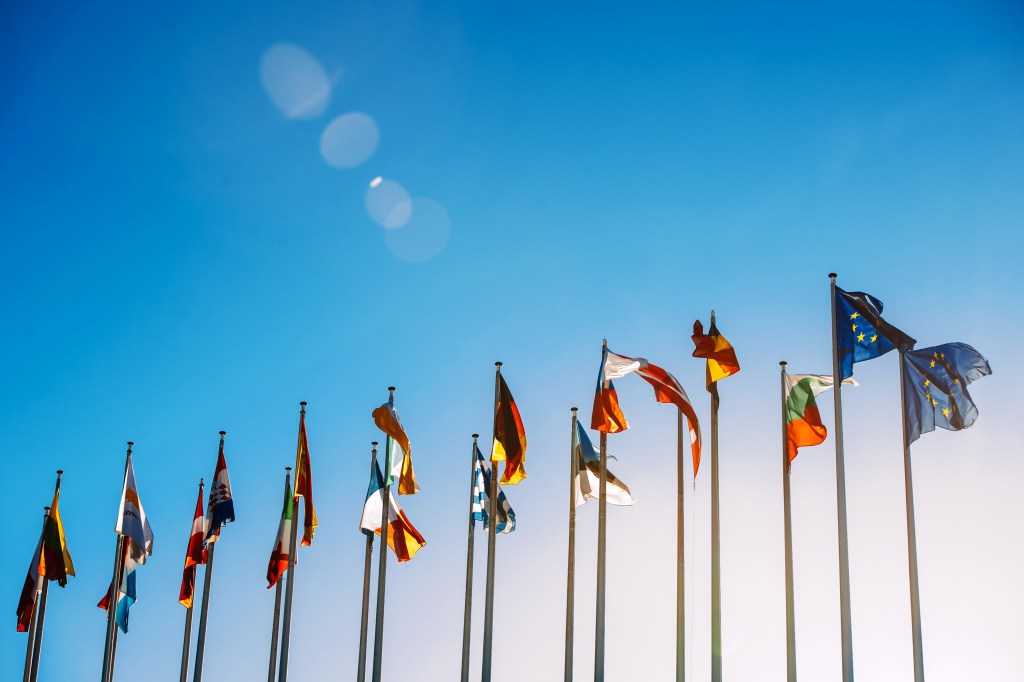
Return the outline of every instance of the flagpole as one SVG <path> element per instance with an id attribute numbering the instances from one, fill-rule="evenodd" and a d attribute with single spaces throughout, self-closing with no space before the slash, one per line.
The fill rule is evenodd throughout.
<path id="1" fill-rule="evenodd" d="M 282 591 L 282 580 L 280 576 L 275 585 L 275 593 L 274 614 L 272 628 L 272 639 L 270 651 L 270 659 L 268 671 L 268 682 L 275 682 L 275 678 L 278 648 L 280 615 Z M 285 483 L 285 499 L 291 490 L 290 481 L 290 475 L 291 467 L 285 467 L 286 472 Z"/>
<path id="2" fill-rule="evenodd" d="M 722 682 L 722 645 L 721 622 L 721 576 L 720 531 L 719 466 L 718 450 L 719 400 L 717 383 L 712 383 L 711 448 L 711 536 L 712 551 L 711 560 L 711 580 L 712 584 L 711 601 L 711 682 Z M 716 318 L 715 311 L 711 310 L 711 327 L 715 326 Z"/>
<path id="3" fill-rule="evenodd" d="M 365 682 L 368 621 L 369 599 L 373 546 L 373 532 L 366 532 L 365 554 L 361 614 L 357 676 L 357 682 Z M 370 470 L 372 479 L 376 472 L 377 448 L 378 442 L 373 440 L 372 445 Z"/>
<path id="4" fill-rule="evenodd" d="M 490 682 L 491 678 L 493 630 L 493 611 L 495 563 L 498 484 L 497 467 L 492 459 L 490 459 L 489 512 L 487 532 L 488 536 L 488 547 L 485 604 L 481 682 Z M 500 396 L 500 378 L 502 362 L 496 362 L 494 405 L 495 420 L 492 430 L 492 445 L 497 435 L 496 431 L 497 423 L 496 417 Z"/>
<path id="5" fill-rule="evenodd" d="M 841 401 L 842 383 L 837 334 L 838 314 L 836 306 L 836 273 L 829 273 L 831 306 L 834 393 L 837 499 L 839 562 L 842 664 L 842 682 L 853 682 L 854 678 L 852 646 L 852 636 L 849 557 L 848 548 L 844 455 Z"/>
<path id="6" fill-rule="evenodd" d="M 599 503 L 597 550 L 597 562 L 595 649 L 595 655 L 594 676 L 595 682 L 604 682 L 605 607 L 606 553 L 606 519 L 607 501 L 606 497 L 607 477 L 607 434 L 601 430 L 600 435 Z M 602 359 L 607 351 L 607 340 L 603 339 Z"/>
<path id="7" fill-rule="evenodd" d="M 207 555 L 205 564 L 204 577 L 203 602 L 201 609 L 193 681 L 201 682 L 205 652 L 205 641 L 214 562 L 214 552 L 216 545 L 216 540 L 206 543 L 206 551 Z M 224 438 L 227 432 L 222 430 L 220 434 L 220 451 L 223 452 Z M 215 480 L 213 486 L 218 485 Z M 212 516 L 209 521 L 212 523 Z M 210 530 L 217 531 L 211 528 Z"/>
<path id="8" fill-rule="evenodd" d="M 23 678 L 24 682 L 30 682 L 33 677 L 33 661 L 37 659 L 36 644 L 37 617 L 39 612 L 40 598 L 43 589 L 38 589 L 32 607 L 32 612 L 27 632 L 28 638 Z M 49 515 L 49 507 L 44 507 L 44 517 L 38 547 L 40 555 L 35 557 L 36 561 L 37 585 L 40 581 L 38 570 L 43 548 L 42 546 L 46 525 Z M 44 588 L 47 581 L 42 577 Z"/>
<path id="9" fill-rule="evenodd" d="M 676 558 L 677 562 L 676 601 L 676 682 L 685 682 L 685 564 L 684 517 L 684 488 L 683 415 L 681 411 L 677 411 L 677 548 Z"/>
<path id="10" fill-rule="evenodd" d="M 372 682 L 381 682 L 383 645 L 384 615 L 386 584 L 387 553 L 385 548 L 388 528 L 390 500 L 391 448 L 391 436 L 386 434 L 385 445 L 385 456 L 384 487 L 382 492 L 381 545 L 378 562 L 377 594 L 375 620 L 375 632 L 372 675 Z M 393 404 L 395 387 L 389 386 L 389 403 Z"/>
<path id="11" fill-rule="evenodd" d="M 190 648 L 192 616 L 194 610 L 190 605 L 186 610 L 186 614 L 180 676 L 180 682 L 186 682 L 187 678 Z M 199 487 L 199 499 L 201 500 L 203 496 L 204 481 L 201 477 Z M 193 597 L 194 595 L 194 574 L 193 576 Z"/>
<path id="12" fill-rule="evenodd" d="M 461 682 L 468 682 L 469 676 L 471 628 L 472 600 L 475 521 L 473 514 L 473 509 L 475 497 L 476 469 L 476 453 L 479 434 L 472 434 L 473 442 L 471 453 L 471 471 L 470 502 L 467 547 L 467 561 L 462 651 Z"/>
<path id="13" fill-rule="evenodd" d="M 37 597 L 35 626 L 34 647 L 31 666 L 30 681 L 35 682 L 38 678 L 38 671 L 42 645 L 49 579 L 44 575 L 42 589 Z M 63 470 L 57 470 L 57 478 L 55 486 L 55 500 L 60 490 Z M 45 507 L 43 533 L 44 537 L 46 524 L 50 516 L 51 507 Z M 63 555 L 60 560 L 63 562 Z M 41 547 L 41 552 L 45 549 Z"/>
<path id="14" fill-rule="evenodd" d="M 915 682 L 924 682 L 923 650 L 916 537 L 916 528 L 913 495 L 910 443 L 908 437 L 906 416 L 906 393 L 904 368 L 905 360 L 905 351 L 902 347 L 899 351 L 899 359 L 901 402 L 904 414 L 903 425 L 906 511 L 907 517 L 908 552 L 912 631 Z"/>
<path id="15" fill-rule="evenodd" d="M 115 551 L 113 579 L 108 597 L 107 625 L 103 664 L 102 682 L 111 682 L 113 678 L 114 659 L 116 650 L 116 610 L 124 566 L 124 536 L 118 533 Z M 123 481 L 126 477 L 128 468 L 131 461 L 134 442 L 128 440 Z"/>
<path id="16" fill-rule="evenodd" d="M 298 497 L 293 494 L 292 505 L 292 526 L 289 545 L 289 554 L 287 576 L 287 583 L 285 594 L 284 614 L 282 630 L 281 655 L 278 682 L 286 682 L 290 641 L 290 630 L 297 552 Z M 306 401 L 301 401 L 300 406 L 300 425 L 305 414 Z M 297 484 L 300 471 L 296 471 Z"/>
<path id="17" fill-rule="evenodd" d="M 573 677 L 574 649 L 575 550 L 576 490 L 576 482 L 578 462 L 576 453 L 577 439 L 578 407 L 571 407 L 570 472 L 568 543 L 567 587 L 565 648 L 564 659 L 564 682 L 572 682 Z"/>
<path id="18" fill-rule="evenodd" d="M 790 476 L 791 468 L 788 453 L 788 443 L 786 427 L 787 419 L 787 401 L 786 361 L 780 361 L 781 372 L 782 438 L 782 470 L 783 476 L 785 575 L 787 655 L 787 682 L 797 682 L 795 631 L 795 612 L 792 531 Z"/>

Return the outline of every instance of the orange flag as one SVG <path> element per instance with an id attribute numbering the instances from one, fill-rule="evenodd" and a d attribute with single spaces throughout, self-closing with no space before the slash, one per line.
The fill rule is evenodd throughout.
<path id="1" fill-rule="evenodd" d="M 306 546 L 311 545 L 315 530 L 318 525 L 312 498 L 312 477 L 310 465 L 310 458 L 304 420 L 305 412 L 305 403 L 302 403 L 303 407 L 300 416 L 300 420 L 295 471 L 295 484 L 294 495 L 296 499 L 302 497 L 304 501 L 304 530 L 301 545 Z"/>

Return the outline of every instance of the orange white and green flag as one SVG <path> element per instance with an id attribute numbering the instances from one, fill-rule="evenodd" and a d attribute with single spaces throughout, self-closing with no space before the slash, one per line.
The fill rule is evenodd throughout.
<path id="1" fill-rule="evenodd" d="M 834 376 L 791 374 L 786 373 L 785 377 L 786 385 L 785 410 L 785 425 L 788 461 L 792 462 L 798 454 L 798 448 L 821 444 L 827 436 L 827 429 L 822 423 L 815 397 L 825 391 L 832 388 L 834 384 Z M 843 384 L 857 386 L 857 382 L 852 377 L 844 380 Z"/>
<path id="2" fill-rule="evenodd" d="M 289 566 L 291 541 L 293 526 L 292 520 L 294 501 L 290 484 L 290 477 L 286 475 L 283 506 L 275 545 L 270 556 L 267 572 L 268 590 L 276 584 Z"/>

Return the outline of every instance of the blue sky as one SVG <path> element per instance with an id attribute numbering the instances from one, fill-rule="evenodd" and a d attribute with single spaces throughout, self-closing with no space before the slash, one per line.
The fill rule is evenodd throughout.
<path id="1" fill-rule="evenodd" d="M 1010 2 L 824 6 L 649 4 L 640 9 L 587 5 L 374 2 L 73 7 L 44 2 L 0 8 L 0 178 L 2 365 L 0 452 L 17 478 L 5 500 L 11 557 L 1 572 L 11 619 L 0 640 L 7 680 L 19 674 L 25 637 L 15 634 L 13 611 L 57 467 L 67 470 L 61 508 L 79 576 L 50 596 L 42 670 L 53 679 L 92 679 L 100 667 L 104 616 L 94 605 L 108 584 L 125 441 L 136 440 L 136 477 L 156 536 L 154 557 L 139 572 L 140 599 L 118 650 L 118 671 L 147 668 L 155 679 L 174 678 L 184 613 L 175 600 L 199 476 L 212 477 L 219 429 L 224 429 L 238 521 L 226 530 L 218 554 L 206 663 L 207 675 L 249 680 L 265 670 L 273 598 L 262 579 L 277 525 L 282 468 L 293 461 L 298 402 L 306 399 L 320 531 L 299 559 L 292 661 L 295 680 L 355 669 L 363 543 L 357 529 L 374 429 L 369 413 L 395 384 L 423 493 L 400 501 L 429 543 L 413 562 L 389 572 L 385 676 L 451 680 L 459 664 L 470 433 L 489 433 L 494 360 L 502 360 L 529 435 L 526 482 L 508 491 L 520 526 L 499 544 L 496 680 L 557 679 L 561 671 L 568 418 L 574 404 L 587 420 L 603 336 L 615 352 L 646 357 L 677 374 L 706 418 L 702 362 L 689 357 L 692 321 L 714 309 L 744 368 L 722 388 L 724 667 L 731 679 L 784 679 L 785 669 L 777 362 L 786 359 L 795 373 L 830 370 L 828 274 L 884 300 L 887 318 L 926 346 L 964 340 L 989 357 L 995 374 L 971 388 L 982 417 L 969 432 L 926 434 L 913 448 L 928 679 L 1012 679 L 1019 639 L 1023 464 L 1016 434 L 1021 233 L 1024 205 L 1024 14 Z M 911 663 L 896 357 L 856 366 L 859 389 L 844 391 L 855 660 L 861 679 L 907 680 Z M 650 679 L 666 679 L 673 666 L 674 415 L 628 378 L 618 388 L 633 429 L 612 439 L 616 475 L 629 483 L 640 503 L 609 513 L 608 679 L 631 679 L 641 650 Z M 798 656 L 804 679 L 840 679 L 832 437 L 793 465 Z M 708 671 L 708 472 L 705 467 L 688 493 L 691 674 Z M 581 679 L 592 666 L 594 504 L 580 514 L 576 653 Z M 380 142 L 353 168 L 331 166 L 322 153 L 322 135 L 335 118 L 355 112 L 373 121 Z M 382 228 L 366 208 L 378 176 L 405 189 L 385 210 L 405 226 Z M 282 48 L 309 59 L 274 63 Z M 298 110 L 278 106 L 289 93 L 300 98 Z"/>

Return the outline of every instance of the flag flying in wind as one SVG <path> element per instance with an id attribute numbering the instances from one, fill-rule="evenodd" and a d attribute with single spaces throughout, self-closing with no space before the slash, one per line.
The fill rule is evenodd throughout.
<path id="1" fill-rule="evenodd" d="M 617 393 L 612 382 L 613 377 L 608 375 L 609 363 L 610 356 L 619 357 L 604 348 L 596 387 L 595 398 L 593 407 L 591 428 L 606 433 L 615 433 L 628 429 L 628 423 L 619 406 Z"/>
<path id="2" fill-rule="evenodd" d="M 474 522 L 481 521 L 484 528 L 488 528 L 489 518 L 490 498 L 489 494 L 491 465 L 487 462 L 479 448 L 476 448 L 472 514 Z M 495 529 L 497 533 L 507 534 L 515 531 L 516 521 L 516 515 L 500 486 L 498 486 L 498 494 L 497 515 Z"/>
<path id="3" fill-rule="evenodd" d="M 300 414 L 300 420 L 295 471 L 295 482 L 294 495 L 295 499 L 302 497 L 304 501 L 304 531 L 301 545 L 306 546 L 311 545 L 317 522 L 312 496 L 312 478 L 310 464 L 310 456 L 304 420 L 305 412 L 304 408 Z"/>
<path id="4" fill-rule="evenodd" d="M 210 491 L 205 523 L 206 533 L 202 543 L 216 542 L 220 537 L 221 528 L 226 524 L 235 520 L 232 494 L 224 452 L 224 441 L 222 436 L 220 441 L 218 459 L 213 480 Z"/>
<path id="5" fill-rule="evenodd" d="M 283 506 L 275 545 L 271 553 L 267 571 L 268 589 L 274 586 L 289 567 L 292 527 L 293 497 L 289 477 L 286 477 Z"/>
<path id="6" fill-rule="evenodd" d="M 68 575 L 75 576 L 73 562 L 66 543 L 63 525 L 59 510 L 59 487 L 55 492 L 44 527 L 43 536 L 42 552 L 40 560 L 39 571 L 45 578 L 52 581 L 56 580 L 62 588 L 66 585 Z"/>
<path id="7" fill-rule="evenodd" d="M 491 462 L 505 461 L 505 467 L 500 483 L 507 485 L 516 485 L 527 476 L 524 465 L 527 446 L 526 434 L 518 408 L 502 375 L 498 373 L 499 385 L 498 402 L 496 406 L 494 422 L 494 439 L 491 455 Z"/>
<path id="8" fill-rule="evenodd" d="M 398 491 L 402 495 L 418 493 L 420 489 L 416 480 L 411 457 L 411 444 L 391 400 L 372 411 L 373 419 L 378 428 L 391 438 L 391 450 L 385 453 L 390 463 L 386 484 L 390 486 L 397 477 L 399 482 Z M 400 459 L 396 457 L 399 446 L 403 454 Z"/>
<path id="9" fill-rule="evenodd" d="M 919 438 L 921 434 L 933 431 L 936 426 L 953 431 L 970 427 L 978 417 L 978 411 L 967 389 L 967 384 L 992 373 L 989 363 L 976 349 L 966 344 L 957 342 L 906 352 L 904 367 L 905 398 L 904 413 L 908 445 Z"/>
<path id="10" fill-rule="evenodd" d="M 131 556 L 131 542 L 126 540 L 123 554 L 121 559 L 122 563 L 122 579 L 117 592 L 117 601 L 114 616 L 116 624 L 124 633 L 128 633 L 128 623 L 129 609 L 137 600 L 135 571 L 138 564 Z M 107 612 L 109 619 L 110 615 L 109 601 L 110 597 L 109 588 L 97 606 Z"/>
<path id="11" fill-rule="evenodd" d="M 17 632 L 27 632 L 30 624 L 38 593 L 42 589 L 44 579 L 39 570 L 40 560 L 43 540 L 40 538 L 33 554 L 23 587 L 16 613 L 17 617 Z"/>
<path id="12" fill-rule="evenodd" d="M 400 563 L 408 561 L 427 543 L 411 523 L 399 506 L 394 495 L 389 495 L 389 506 L 387 536 L 387 543 Z M 374 461 L 360 525 L 362 531 L 375 533 L 380 535 L 383 510 L 383 497 L 384 481 L 379 465 Z"/>
<path id="13" fill-rule="evenodd" d="M 790 374 L 786 373 L 785 377 L 787 388 L 785 402 L 787 450 L 788 461 L 792 462 L 798 454 L 798 448 L 817 445 L 823 442 L 827 435 L 827 428 L 822 424 L 815 397 L 833 386 L 834 376 Z M 843 380 L 843 384 L 858 386 L 857 382 L 851 378 Z"/>
<path id="14" fill-rule="evenodd" d="M 841 378 L 845 379 L 853 375 L 853 363 L 874 359 L 894 349 L 912 349 L 916 341 L 884 320 L 881 316 L 883 305 L 881 301 L 871 295 L 861 292 L 847 292 L 836 286 L 835 291 L 836 319 L 836 341 L 838 350 Z"/>
<path id="15" fill-rule="evenodd" d="M 147 557 L 152 555 L 153 533 L 139 497 L 134 474 L 132 461 L 129 457 L 126 471 L 122 497 L 115 532 L 125 537 L 129 553 L 135 563 L 144 564 Z"/>
<path id="16" fill-rule="evenodd" d="M 693 327 L 692 339 L 696 347 L 691 356 L 706 359 L 706 388 L 711 395 L 714 403 L 718 403 L 717 381 L 739 372 L 740 368 L 735 351 L 727 339 L 721 335 L 713 319 L 706 335 L 704 334 L 702 322 L 696 320 Z"/>
<path id="17" fill-rule="evenodd" d="M 202 483 L 198 495 L 190 536 L 187 547 L 182 580 L 179 595 L 179 602 L 186 608 L 192 608 L 195 588 L 196 566 L 205 564 L 205 556 L 203 539 L 204 535 L 203 496 Z"/>
<path id="18" fill-rule="evenodd" d="M 577 425 L 575 453 L 578 471 L 575 483 L 575 506 L 579 507 L 584 504 L 590 499 L 600 499 L 600 458 L 582 424 L 577 421 Z M 625 483 L 615 477 L 612 472 L 606 469 L 606 490 L 607 502 L 614 505 L 627 506 L 635 504 L 628 487 Z"/>

